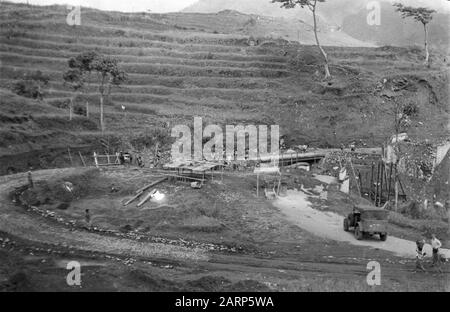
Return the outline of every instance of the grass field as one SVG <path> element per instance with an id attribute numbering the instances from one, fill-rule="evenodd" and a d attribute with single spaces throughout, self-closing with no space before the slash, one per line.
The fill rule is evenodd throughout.
<path id="1" fill-rule="evenodd" d="M 441 138 L 448 135 L 448 77 L 444 54 L 432 50 L 433 66 L 429 69 L 423 66 L 421 47 L 371 47 L 364 43 L 344 38 L 337 33 L 321 33 L 322 40 L 330 57 L 333 79 L 327 83 L 323 81 L 320 55 L 313 43 L 311 30 L 304 24 L 300 30 L 301 44 L 295 41 L 298 32 L 278 19 L 252 16 L 230 11 L 213 14 L 176 13 L 172 14 L 130 14 L 83 9 L 81 27 L 72 27 L 65 24 L 66 9 L 61 6 L 37 7 L 2 2 L 0 41 L 0 90 L 2 96 L 15 102 L 23 102 L 21 114 L 37 115 L 32 106 L 60 121 L 68 118 L 67 100 L 75 95 L 62 81 L 62 72 L 67 69 L 67 60 L 81 52 L 92 50 L 119 58 L 121 68 L 128 73 L 128 81 L 124 85 L 114 89 L 106 108 L 107 133 L 124 139 L 132 128 L 134 134 L 142 132 L 147 128 L 157 128 L 168 121 L 175 123 L 191 123 L 193 116 L 202 116 L 206 121 L 221 124 L 249 123 L 258 124 L 279 124 L 288 145 L 307 144 L 322 147 L 337 146 L 360 140 L 370 146 L 380 145 L 392 132 L 391 104 L 377 88 L 384 79 L 390 82 L 401 78 L 407 79 L 407 86 L 402 91 L 401 100 L 417 104 L 419 112 L 409 136 L 420 138 Z M 83 91 L 75 97 L 75 105 L 83 108 L 87 100 L 90 104 L 91 121 L 81 123 L 79 127 L 61 127 L 58 120 L 48 126 L 67 142 L 77 138 L 78 144 L 99 144 L 101 137 L 98 130 L 90 124 L 98 124 L 98 80 L 92 75 Z M 12 95 L 9 91 L 12 85 L 26 74 L 39 69 L 51 78 L 44 103 L 36 104 L 32 101 Z M 41 136 L 49 130 L 39 125 L 6 118 L 1 132 L 16 138 L 15 150 L 25 152 L 31 150 L 23 144 L 29 136 Z M 36 138 L 34 148 L 48 146 L 47 140 Z M 10 145 L 13 139 L 2 144 L 6 149 L 0 153 L 11 154 Z M 121 110 L 123 104 L 126 108 L 126 114 Z"/>

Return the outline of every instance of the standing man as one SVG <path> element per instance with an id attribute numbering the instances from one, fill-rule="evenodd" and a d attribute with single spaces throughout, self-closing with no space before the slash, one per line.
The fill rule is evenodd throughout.
<path id="1" fill-rule="evenodd" d="M 85 212 L 85 220 L 88 226 L 89 226 L 91 221 L 91 217 L 89 209 L 86 209 Z"/>
<path id="2" fill-rule="evenodd" d="M 435 234 L 432 234 L 431 237 L 431 241 L 432 251 L 433 255 L 432 266 L 437 266 L 439 270 L 441 270 L 440 265 L 440 258 L 439 249 L 440 249 L 442 245 L 440 241 L 437 238 Z"/>
<path id="3" fill-rule="evenodd" d="M 30 169 L 27 174 L 28 178 L 28 184 L 30 189 L 32 189 L 34 187 L 33 178 L 32 180 L 32 175 L 31 171 L 32 169 L 30 166 Z"/>

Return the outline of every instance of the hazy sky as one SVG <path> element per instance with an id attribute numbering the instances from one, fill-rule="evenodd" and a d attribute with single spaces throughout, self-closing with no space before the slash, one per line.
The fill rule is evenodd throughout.
<path id="1" fill-rule="evenodd" d="M 178 11 L 197 1 L 198 0 L 121 0 L 29 0 L 30 4 L 44 5 L 59 4 L 69 4 L 78 5 L 106 10 L 130 12 L 135 11 L 141 11 L 139 12 L 150 10 L 153 12 L 171 12 Z M 10 0 L 8 1 L 26 3 L 26 0 Z"/>

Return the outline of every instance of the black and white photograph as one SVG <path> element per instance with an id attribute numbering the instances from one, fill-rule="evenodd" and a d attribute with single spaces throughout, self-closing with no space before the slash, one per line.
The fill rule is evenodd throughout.
<path id="1" fill-rule="evenodd" d="M 163 306 L 157 311 L 286 311 L 283 294 L 353 292 L 450 292 L 450 1 L 439 0 L 1 0 L 0 5 L 0 293 L 41 292 L 87 293 L 96 292 L 144 293 Z"/>

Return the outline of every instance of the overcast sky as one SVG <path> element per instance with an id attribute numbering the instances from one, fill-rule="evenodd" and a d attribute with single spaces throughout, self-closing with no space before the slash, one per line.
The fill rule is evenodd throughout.
<path id="1" fill-rule="evenodd" d="M 44 5 L 59 4 L 69 4 L 78 5 L 106 10 L 121 11 L 127 12 L 140 11 L 140 12 L 150 10 L 153 12 L 173 12 L 178 11 L 197 1 L 198 0 L 125 0 L 29 0 L 30 4 Z M 26 0 L 10 0 L 8 1 L 26 3 Z"/>

